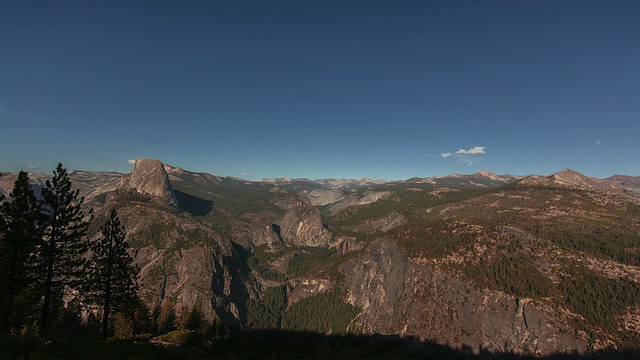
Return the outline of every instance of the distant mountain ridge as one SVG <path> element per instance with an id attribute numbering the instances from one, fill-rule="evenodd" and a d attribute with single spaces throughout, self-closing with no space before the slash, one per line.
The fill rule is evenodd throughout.
<path id="1" fill-rule="evenodd" d="M 640 177 L 636 177 L 625 175 L 616 175 L 606 178 L 599 178 L 589 177 L 571 169 L 567 168 L 548 176 L 532 175 L 521 179 L 521 182 L 528 184 L 550 184 L 579 187 L 581 188 L 600 191 L 625 191 L 640 194 Z"/>
<path id="2" fill-rule="evenodd" d="M 537 178 L 545 178 L 561 184 L 572 185 L 602 191 L 616 189 L 640 193 L 640 176 L 633 176 L 617 174 L 606 178 L 600 178 L 590 177 L 568 168 L 547 176 L 541 175 L 517 175 L 505 174 L 501 175 L 483 170 L 470 174 L 455 174 L 423 178 L 415 177 L 404 180 L 389 180 L 364 178 L 356 179 L 337 179 L 331 178 L 314 180 L 306 178 L 264 178 L 258 181 L 253 181 L 232 177 L 190 172 L 182 168 L 169 165 L 154 159 L 137 159 L 140 165 L 137 171 L 134 164 L 134 170 L 127 174 L 105 171 L 90 171 L 74 170 L 69 173 L 70 178 L 86 199 L 90 200 L 101 193 L 114 190 L 122 186 L 135 188 L 140 187 L 142 192 L 164 197 L 171 203 L 177 204 L 170 182 L 166 184 L 162 173 L 178 176 L 188 173 L 216 182 L 226 179 L 248 183 L 261 183 L 273 185 L 284 189 L 307 194 L 317 189 L 340 190 L 350 190 L 392 183 L 420 183 L 445 184 L 454 180 L 458 180 L 469 185 L 482 186 L 492 186 L 511 183 L 529 178 L 526 182 L 530 182 Z M 18 174 L 0 173 L 0 194 L 10 192 Z M 42 173 L 28 173 L 35 187 L 36 192 L 50 176 Z M 136 185 L 131 185 L 132 176 L 135 182 L 142 182 Z M 144 171 L 151 171 L 151 174 L 139 175 Z M 155 180 L 149 180 L 152 172 Z M 142 184 L 148 180 L 150 184 Z"/>

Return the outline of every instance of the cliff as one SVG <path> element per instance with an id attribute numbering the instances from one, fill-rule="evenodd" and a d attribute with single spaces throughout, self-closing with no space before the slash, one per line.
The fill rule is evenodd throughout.
<path id="1" fill-rule="evenodd" d="M 178 202 L 175 195 L 167 174 L 163 165 L 159 160 L 146 158 L 140 158 L 136 160 L 133 171 L 129 174 L 123 176 L 121 180 L 121 186 L 132 189 L 142 194 L 148 194 L 159 198 L 174 206 L 178 206 Z"/>

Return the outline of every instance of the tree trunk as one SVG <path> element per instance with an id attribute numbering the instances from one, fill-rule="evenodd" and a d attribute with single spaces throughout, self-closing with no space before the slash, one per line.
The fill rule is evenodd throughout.
<path id="1" fill-rule="evenodd" d="M 42 319 L 42 330 L 45 330 L 48 326 L 51 303 L 53 278 L 54 258 L 55 240 L 53 234 L 53 228 L 52 230 L 52 234 L 48 248 L 47 261 L 47 271 L 45 283 L 44 302 L 43 306 Z"/>
<path id="2" fill-rule="evenodd" d="M 102 326 L 102 336 L 107 339 L 108 335 L 108 326 L 110 311 L 110 303 L 111 281 L 112 261 L 113 240 L 111 237 L 109 240 L 109 251 L 108 256 L 107 271 L 105 285 L 104 302 L 104 306 Z"/>

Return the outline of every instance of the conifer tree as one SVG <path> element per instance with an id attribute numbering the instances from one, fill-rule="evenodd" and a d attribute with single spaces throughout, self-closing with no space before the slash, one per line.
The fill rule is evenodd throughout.
<path id="1" fill-rule="evenodd" d="M 65 288 L 79 289 L 82 284 L 85 261 L 84 256 L 88 249 L 85 237 L 88 227 L 87 218 L 82 210 L 82 205 L 84 198 L 79 197 L 79 190 L 72 191 L 70 181 L 66 170 L 59 162 L 51 180 L 47 180 L 45 186 L 42 190 L 42 210 L 45 217 L 46 226 L 43 237 L 44 245 L 41 255 L 45 266 L 44 297 L 41 324 L 43 330 L 47 329 L 52 318 L 52 310 L 55 304 L 61 304 Z"/>
<path id="2" fill-rule="evenodd" d="M 203 313 L 199 305 L 196 304 L 191 310 L 188 315 L 183 325 L 184 329 L 188 330 L 197 331 L 203 331 L 206 326 L 206 321 Z"/>
<path id="3" fill-rule="evenodd" d="M 3 328 L 16 327 L 26 323 L 36 310 L 37 298 L 36 286 L 37 274 L 34 264 L 34 255 L 41 240 L 42 230 L 40 207 L 30 185 L 27 173 L 21 171 L 15 181 L 13 190 L 9 195 L 9 200 L 0 205 L 0 225 L 2 232 L 0 239 L 0 276 L 2 283 L 0 290 L 0 324 Z"/>
<path id="4" fill-rule="evenodd" d="M 175 330 L 176 320 L 175 309 L 173 304 L 170 299 L 165 299 L 161 304 L 159 313 L 157 327 L 158 325 L 158 334 L 165 334 Z"/>
<path id="5" fill-rule="evenodd" d="M 88 266 L 87 282 L 85 287 L 87 302 L 100 306 L 102 310 L 102 337 L 108 337 L 109 321 L 113 314 L 120 313 L 124 316 L 124 312 L 133 313 L 137 305 L 137 278 L 138 270 L 134 265 L 125 236 L 124 228 L 118 218 L 116 210 L 112 208 L 109 218 L 101 229 L 102 236 L 91 247 L 92 253 Z"/>

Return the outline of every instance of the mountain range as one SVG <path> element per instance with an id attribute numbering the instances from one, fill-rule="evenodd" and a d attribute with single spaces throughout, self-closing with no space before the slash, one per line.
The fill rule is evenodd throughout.
<path id="1" fill-rule="evenodd" d="M 640 177 L 617 175 L 604 179 L 593 178 L 568 169 L 546 176 L 499 175 L 483 171 L 472 174 L 407 179 L 398 181 L 331 179 L 316 180 L 283 178 L 254 181 L 189 171 L 151 159 L 137 159 L 132 173 L 72 171 L 69 177 L 96 215 L 89 234 L 95 238 L 110 209 L 116 208 L 126 230 L 128 243 L 137 250 L 136 263 L 140 268 L 141 297 L 150 307 L 168 299 L 175 304 L 178 317 L 198 304 L 208 321 L 219 321 L 227 326 L 254 329 L 274 328 L 332 333 L 347 332 L 411 336 L 457 347 L 540 355 L 607 348 L 637 348 L 640 340 Z M 9 193 L 18 174 L 1 173 L 0 192 Z M 30 173 L 33 188 L 38 195 L 48 176 Z"/>

